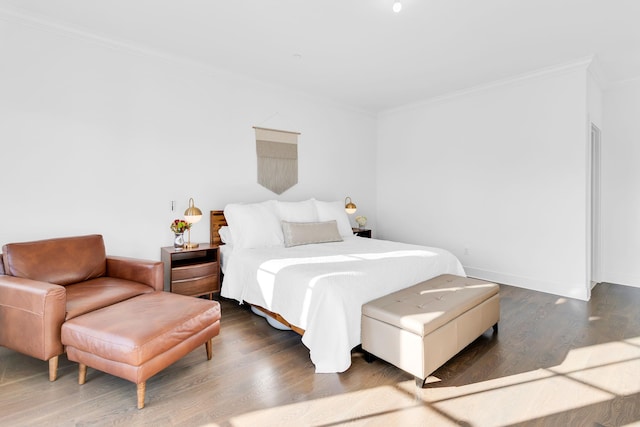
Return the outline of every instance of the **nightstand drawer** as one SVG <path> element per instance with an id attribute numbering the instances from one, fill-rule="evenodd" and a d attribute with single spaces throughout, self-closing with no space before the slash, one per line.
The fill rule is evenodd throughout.
<path id="1" fill-rule="evenodd" d="M 164 291 L 177 293 L 196 297 L 208 294 L 211 300 L 214 293 L 220 292 L 219 246 L 201 242 L 197 248 L 188 249 L 184 248 L 166 247 L 161 248 L 161 257 L 164 264 Z"/>
<path id="2" fill-rule="evenodd" d="M 209 293 L 217 291 L 218 275 L 214 273 L 214 275 L 202 277 L 195 279 L 172 281 L 171 286 L 171 292 L 172 292 L 184 295 L 195 296 Z"/>
<path id="3" fill-rule="evenodd" d="M 172 268 L 171 274 L 171 278 L 173 282 L 182 280 L 187 279 L 195 279 L 200 278 L 206 276 L 210 276 L 218 273 L 218 262 L 209 262 L 200 264 L 188 265 Z"/>

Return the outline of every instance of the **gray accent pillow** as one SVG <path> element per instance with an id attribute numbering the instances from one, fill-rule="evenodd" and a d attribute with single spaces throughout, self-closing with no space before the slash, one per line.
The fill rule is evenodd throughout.
<path id="1" fill-rule="evenodd" d="M 338 229 L 337 220 L 322 222 L 295 222 L 281 221 L 285 247 L 291 247 L 301 245 L 321 243 L 343 241 Z"/>

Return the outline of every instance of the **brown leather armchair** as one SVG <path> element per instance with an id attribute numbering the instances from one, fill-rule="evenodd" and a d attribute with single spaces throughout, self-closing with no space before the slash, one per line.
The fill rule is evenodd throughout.
<path id="1" fill-rule="evenodd" d="M 107 256 L 102 235 L 83 236 L 53 239 L 4 245 L 0 257 L 0 345 L 45 361 L 49 361 L 49 380 L 54 381 L 57 376 L 58 356 L 65 352 L 61 340 L 61 325 L 67 320 L 145 293 L 163 290 L 163 264 L 159 262 Z"/>

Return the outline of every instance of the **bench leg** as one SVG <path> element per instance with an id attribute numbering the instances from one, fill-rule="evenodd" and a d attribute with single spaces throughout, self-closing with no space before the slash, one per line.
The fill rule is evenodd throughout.
<path id="1" fill-rule="evenodd" d="M 205 343 L 207 358 L 207 360 L 211 360 L 212 356 L 212 339 L 210 339 Z"/>
<path id="2" fill-rule="evenodd" d="M 49 380 L 54 382 L 57 378 L 58 360 L 59 356 L 55 356 L 48 360 L 49 368 Z"/>
<path id="3" fill-rule="evenodd" d="M 376 356 L 367 351 L 363 350 L 364 356 L 365 361 L 368 363 L 372 363 L 376 360 Z"/>
<path id="4" fill-rule="evenodd" d="M 142 382 L 137 384 L 137 408 L 139 409 L 143 409 L 145 404 L 145 402 L 146 382 Z"/>
<path id="5" fill-rule="evenodd" d="M 497 334 L 498 332 L 498 323 L 496 322 L 493 326 L 493 330 L 494 334 Z"/>
<path id="6" fill-rule="evenodd" d="M 85 384 L 86 381 L 87 367 L 85 364 L 79 364 L 79 371 L 78 384 L 81 385 Z"/>
<path id="7" fill-rule="evenodd" d="M 418 388 L 424 388 L 426 382 L 426 378 L 424 379 L 417 377 L 415 377 L 415 383 Z"/>

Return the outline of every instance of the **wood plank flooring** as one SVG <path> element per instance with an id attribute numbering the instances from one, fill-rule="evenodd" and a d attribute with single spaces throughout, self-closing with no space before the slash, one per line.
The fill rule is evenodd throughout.
<path id="1" fill-rule="evenodd" d="M 0 426 L 38 425 L 73 426 L 103 425 L 152 426 L 365 426 L 619 426 L 640 423 L 640 289 L 610 284 L 597 285 L 589 303 L 501 285 L 501 323 L 497 337 L 490 330 L 434 373 L 425 389 L 417 389 L 411 376 L 379 359 L 369 365 L 361 354 L 354 351 L 352 368 L 341 374 L 315 374 L 307 350 L 296 333 L 272 329 L 264 320 L 233 301 L 222 300 L 222 330 L 213 343 L 213 360 L 207 361 L 204 345 L 147 381 L 146 408 L 136 410 L 136 385 L 89 368 L 86 385 L 77 385 L 77 365 L 61 357 L 59 379 L 49 383 L 46 363 L 0 347 Z"/>

